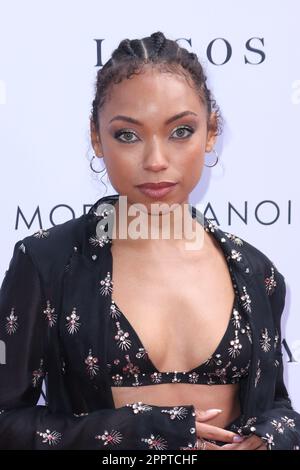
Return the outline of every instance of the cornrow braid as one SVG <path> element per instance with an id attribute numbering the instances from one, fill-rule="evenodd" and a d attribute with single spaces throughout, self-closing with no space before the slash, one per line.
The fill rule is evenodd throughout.
<path id="1" fill-rule="evenodd" d="M 131 40 L 127 38 L 122 40 L 112 54 L 110 59 L 98 71 L 95 86 L 95 96 L 92 102 L 91 114 L 90 118 L 97 130 L 99 127 L 99 120 L 98 116 L 99 112 L 104 105 L 108 94 L 113 84 L 119 83 L 124 79 L 129 78 L 134 74 L 138 74 L 146 64 L 150 64 L 155 65 L 160 70 L 183 75 L 186 79 L 191 81 L 200 99 L 206 107 L 207 111 L 207 121 L 210 126 L 210 116 L 213 111 L 216 116 L 213 132 L 217 135 L 221 133 L 223 121 L 219 108 L 216 102 L 206 84 L 207 80 L 204 70 L 196 54 L 182 47 L 174 40 L 167 39 L 161 31 L 156 31 L 149 36 L 141 39 L 135 39 Z"/>
<path id="2" fill-rule="evenodd" d="M 122 41 L 119 47 L 121 51 L 122 49 L 127 53 L 132 56 L 135 57 L 136 55 L 132 47 L 131 46 L 131 41 L 128 39 L 126 39 Z"/>
<path id="3" fill-rule="evenodd" d="M 151 33 L 151 37 L 153 42 L 154 52 L 157 55 L 155 56 L 159 56 L 166 43 L 166 39 L 163 33 L 161 32 L 156 32 L 152 34 Z"/>

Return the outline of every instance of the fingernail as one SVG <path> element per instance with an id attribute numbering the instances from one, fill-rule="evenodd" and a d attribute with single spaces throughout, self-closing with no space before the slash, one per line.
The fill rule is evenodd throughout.
<path id="1" fill-rule="evenodd" d="M 233 438 L 233 442 L 242 442 L 244 439 L 244 437 L 242 436 L 234 436 Z"/>
<path id="2" fill-rule="evenodd" d="M 221 409 L 208 409 L 207 412 L 220 413 L 224 410 Z"/>

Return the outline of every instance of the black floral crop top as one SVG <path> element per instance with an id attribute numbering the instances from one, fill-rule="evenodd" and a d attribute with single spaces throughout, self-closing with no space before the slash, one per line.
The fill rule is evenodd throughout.
<path id="1" fill-rule="evenodd" d="M 136 386 L 169 383 L 184 383 L 213 385 L 218 384 L 230 384 L 239 382 L 243 377 L 247 376 L 250 365 L 252 338 L 252 332 L 249 324 L 243 316 L 243 310 L 236 292 L 230 319 L 226 330 L 220 342 L 215 351 L 206 361 L 190 371 L 178 371 L 160 372 L 154 365 L 139 337 L 127 318 L 110 295 L 110 330 L 107 355 L 110 384 L 112 386 Z M 112 293 L 112 284 L 111 273 L 109 271 L 102 285 Z"/>

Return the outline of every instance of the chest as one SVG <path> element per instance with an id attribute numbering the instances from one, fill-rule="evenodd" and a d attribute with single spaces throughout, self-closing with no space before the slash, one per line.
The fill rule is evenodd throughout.
<path id="1" fill-rule="evenodd" d="M 210 256 L 176 256 L 172 254 L 162 253 L 156 257 L 145 257 L 141 254 L 134 256 L 128 252 L 114 247 L 113 252 L 113 287 L 112 298 L 122 312 L 124 328 L 131 327 L 138 336 L 155 366 L 159 371 L 178 370 L 189 370 L 203 363 L 215 350 L 222 338 L 230 320 L 234 298 L 234 290 L 231 275 L 226 261 L 222 253 L 217 249 L 210 251 Z"/>

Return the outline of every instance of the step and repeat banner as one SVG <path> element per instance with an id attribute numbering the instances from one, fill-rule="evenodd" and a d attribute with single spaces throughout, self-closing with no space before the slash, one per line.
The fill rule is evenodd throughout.
<path id="1" fill-rule="evenodd" d="M 234 0 L 186 1 L 173 0 L 141 2 L 131 0 L 108 2 L 98 0 L 74 1 L 0 0 L 0 190 L 1 197 L 0 272 L 1 282 L 8 267 L 15 242 L 26 236 L 81 215 L 97 200 L 105 194 L 105 187 L 98 176 L 90 171 L 89 162 L 93 155 L 89 131 L 89 120 L 97 70 L 110 58 L 110 54 L 124 38 L 142 38 L 159 30 L 198 56 L 208 76 L 208 83 L 224 117 L 224 129 L 216 144 L 220 162 L 212 168 L 204 167 L 201 179 L 191 195 L 190 201 L 223 229 L 244 239 L 265 253 L 285 276 L 287 287 L 286 302 L 282 320 L 285 372 L 285 381 L 296 409 L 300 411 L 300 298 L 299 294 L 300 172 L 300 30 L 299 26 L 300 4 L 297 0 L 238 2 Z M 114 190 L 106 176 L 102 180 L 108 187 L 106 194 L 114 194 Z M 214 163 L 214 154 L 206 155 L 206 164 Z"/>

